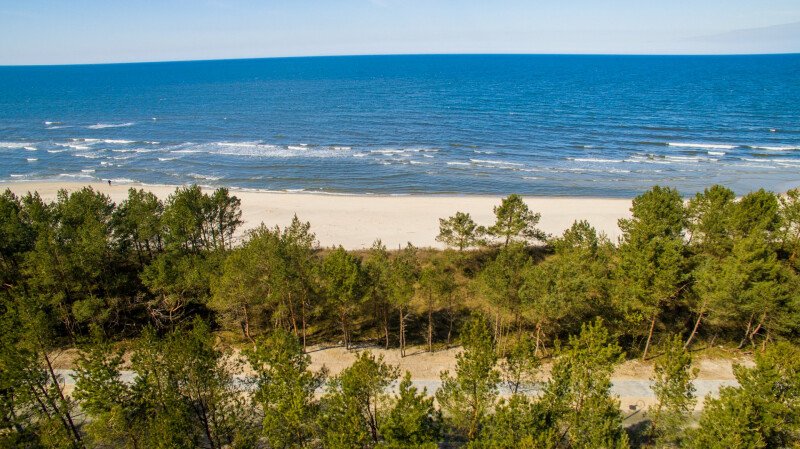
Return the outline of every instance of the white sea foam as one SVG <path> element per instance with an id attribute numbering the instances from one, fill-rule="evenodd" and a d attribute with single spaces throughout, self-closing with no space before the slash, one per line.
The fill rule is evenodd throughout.
<path id="1" fill-rule="evenodd" d="M 51 125 L 60 124 L 63 122 L 51 121 L 44 121 L 45 126 L 46 125 Z"/>
<path id="2" fill-rule="evenodd" d="M 30 145 L 28 143 L 20 142 L 0 142 L 0 148 L 12 149 L 23 148 L 28 145 Z"/>
<path id="3" fill-rule="evenodd" d="M 688 148 L 713 149 L 733 149 L 737 146 L 733 145 L 722 144 L 700 143 L 693 143 L 673 142 L 666 144 L 671 147 Z"/>
<path id="4" fill-rule="evenodd" d="M 102 129 L 111 128 L 128 127 L 132 126 L 136 123 L 134 122 L 128 122 L 124 123 L 115 124 L 109 123 L 98 123 L 94 125 L 90 125 L 86 127 L 89 129 Z"/>
<path id="5" fill-rule="evenodd" d="M 342 151 L 347 151 L 351 150 L 351 147 L 347 146 L 333 146 L 332 148 L 333 150 Z"/>
<path id="6" fill-rule="evenodd" d="M 791 151 L 800 150 L 800 146 L 751 146 L 750 148 L 754 149 L 772 151 Z"/>
<path id="7" fill-rule="evenodd" d="M 775 166 L 759 164 L 757 163 L 746 163 L 744 164 L 733 164 L 732 166 L 736 167 L 753 168 L 775 169 L 777 168 Z"/>
<path id="8" fill-rule="evenodd" d="M 664 157 L 665 159 L 678 162 L 702 162 L 717 161 L 717 159 L 710 158 L 701 156 L 675 156 L 669 155 Z"/>
<path id="9" fill-rule="evenodd" d="M 93 179 L 94 177 L 90 175 L 86 174 L 63 173 L 58 175 L 58 177 L 65 178 L 88 179 Z"/>
<path id="10" fill-rule="evenodd" d="M 707 154 L 715 156 L 725 156 L 726 154 L 725 152 L 717 151 L 708 151 Z"/>
<path id="11" fill-rule="evenodd" d="M 61 149 L 63 150 L 47 150 L 48 153 L 59 153 L 67 151 L 66 149 Z"/>
<path id="12" fill-rule="evenodd" d="M 624 160 L 616 159 L 612 159 L 592 158 L 568 158 L 578 162 L 603 163 L 622 163 L 623 161 Z"/>
<path id="13" fill-rule="evenodd" d="M 788 158 L 770 158 L 768 159 L 770 162 L 781 163 L 800 163 L 800 159 Z M 766 160 L 760 159 L 758 160 L 762 162 Z"/>
<path id="14" fill-rule="evenodd" d="M 347 154 L 345 151 L 331 147 L 315 147 L 305 144 L 282 146 L 258 142 L 221 142 L 223 143 L 200 144 L 189 148 L 194 149 L 203 150 L 208 153 L 232 156 L 267 157 L 273 157 L 277 158 L 288 157 L 302 157 L 306 158 L 327 157 L 341 157 Z"/>
<path id="15" fill-rule="evenodd" d="M 71 138 L 73 139 L 69 139 L 73 142 L 81 142 L 91 144 L 97 143 L 103 141 L 103 139 L 93 138 Z"/>
<path id="16" fill-rule="evenodd" d="M 469 166 L 472 164 L 465 162 L 446 162 L 447 165 L 462 166 Z"/>
<path id="17" fill-rule="evenodd" d="M 473 150 L 473 153 L 478 154 L 496 154 L 496 152 L 488 150 Z"/>
<path id="18" fill-rule="evenodd" d="M 112 144 L 129 144 L 134 143 L 134 141 L 121 139 L 103 139 L 102 142 Z"/>
<path id="19" fill-rule="evenodd" d="M 110 179 L 113 183 L 126 184 L 136 183 L 135 182 L 137 181 L 127 178 L 114 178 Z"/>
<path id="20" fill-rule="evenodd" d="M 37 151 L 38 149 L 34 147 L 28 146 L 23 147 L 25 150 L 30 151 Z"/>
<path id="21" fill-rule="evenodd" d="M 10 177 L 13 178 L 23 178 L 27 176 L 24 174 L 10 174 Z"/>
<path id="22" fill-rule="evenodd" d="M 48 126 L 44 129 L 50 130 L 54 130 L 61 129 L 70 128 L 73 126 L 61 125 L 55 125 L 53 126 Z"/>
<path id="23" fill-rule="evenodd" d="M 96 171 L 93 169 L 82 169 L 81 172 L 84 173 L 93 173 Z"/>
<path id="24" fill-rule="evenodd" d="M 495 160 L 479 159 L 470 159 L 471 162 L 478 164 L 485 164 L 501 166 L 511 166 L 520 167 L 524 164 L 502 161 Z"/>
<path id="25" fill-rule="evenodd" d="M 34 162 L 38 160 L 37 158 L 27 158 L 26 160 L 29 162 Z"/>
<path id="26" fill-rule="evenodd" d="M 206 175 L 194 173 L 189 173 L 188 176 L 193 178 L 196 179 L 200 179 L 212 181 L 220 180 L 222 178 L 216 176 Z"/>
<path id="27" fill-rule="evenodd" d="M 55 145 L 67 148 L 70 148 L 78 150 L 89 150 L 90 148 L 89 146 L 69 143 L 55 143 Z"/>
<path id="28" fill-rule="evenodd" d="M 170 161 L 178 159 L 176 158 L 172 158 L 164 157 L 166 158 L 159 157 L 158 160 L 161 161 Z"/>
<path id="29" fill-rule="evenodd" d="M 257 147 L 262 143 L 258 142 L 217 142 L 216 145 L 227 147 Z"/>

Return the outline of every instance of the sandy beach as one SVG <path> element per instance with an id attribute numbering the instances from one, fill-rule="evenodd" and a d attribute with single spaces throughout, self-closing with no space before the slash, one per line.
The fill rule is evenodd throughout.
<path id="1" fill-rule="evenodd" d="M 500 203 L 500 196 L 416 196 L 339 195 L 232 190 L 241 200 L 242 215 L 244 222 L 243 231 L 257 226 L 262 222 L 269 226 L 288 224 L 295 213 L 301 220 L 310 222 L 321 246 L 341 245 L 348 249 L 368 248 L 379 237 L 390 249 L 409 242 L 419 247 L 443 247 L 434 239 L 438 233 L 438 219 L 448 217 L 458 211 L 469 212 L 477 223 L 487 225 L 493 223 L 493 207 Z M 525 197 L 531 210 L 541 213 L 540 228 L 550 234 L 559 235 L 576 220 L 585 219 L 615 242 L 619 236 L 618 219 L 630 216 L 631 201 L 627 199 L 564 197 Z M 124 200 L 130 187 L 142 188 L 152 192 L 165 201 L 177 186 L 149 186 L 97 183 L 20 182 L 16 183 L 0 183 L 0 187 L 21 195 L 29 191 L 37 191 L 46 200 L 54 200 L 59 189 L 75 190 L 87 185 L 107 195 L 117 204 Z"/>

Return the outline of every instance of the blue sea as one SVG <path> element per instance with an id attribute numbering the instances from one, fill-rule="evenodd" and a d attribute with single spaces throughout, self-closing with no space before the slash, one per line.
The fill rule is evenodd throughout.
<path id="1" fill-rule="evenodd" d="M 0 181 L 80 181 L 111 180 L 118 183 L 222 185 L 245 189 L 339 193 L 406 194 L 508 194 L 631 197 L 656 184 L 674 186 L 687 195 L 719 182 L 741 194 L 762 187 L 778 191 L 800 185 L 800 55 L 748 56 L 633 56 L 439 55 L 415 56 L 323 57 L 100 65 L 0 67 Z"/>

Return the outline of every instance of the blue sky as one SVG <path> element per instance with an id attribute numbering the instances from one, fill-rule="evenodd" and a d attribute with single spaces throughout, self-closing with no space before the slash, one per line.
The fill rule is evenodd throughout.
<path id="1" fill-rule="evenodd" d="M 53 0 L 0 0 L 0 64 L 55 64 L 316 55 L 422 53 L 630 53 L 647 54 L 680 53 L 755 53 L 800 52 L 800 0 L 391 0 Z"/>

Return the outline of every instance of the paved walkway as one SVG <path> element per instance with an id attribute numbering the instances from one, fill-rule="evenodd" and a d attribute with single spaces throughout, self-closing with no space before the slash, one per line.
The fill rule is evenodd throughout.
<path id="1" fill-rule="evenodd" d="M 612 384 L 611 393 L 623 399 L 623 406 L 625 406 L 624 398 L 655 398 L 651 388 L 652 381 L 646 380 L 612 379 Z M 736 386 L 737 382 L 733 380 L 707 380 L 695 380 L 693 383 L 696 390 L 694 395 L 700 399 L 710 394 L 715 396 L 721 387 L 726 386 Z M 413 383 L 418 389 L 426 388 L 429 394 L 435 393 L 441 386 L 441 380 L 414 380 Z M 56 373 L 62 376 L 66 386 L 74 386 L 74 370 L 56 370 Z M 132 382 L 135 376 L 134 371 L 121 371 L 121 377 L 124 382 Z M 533 394 L 541 390 L 538 386 L 525 391 Z M 501 394 L 510 394 L 509 390 L 501 386 L 500 389 Z M 245 378 L 240 377 L 241 381 Z"/>

